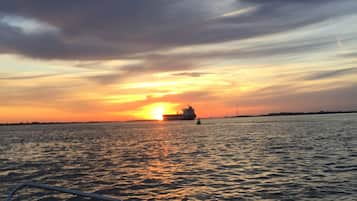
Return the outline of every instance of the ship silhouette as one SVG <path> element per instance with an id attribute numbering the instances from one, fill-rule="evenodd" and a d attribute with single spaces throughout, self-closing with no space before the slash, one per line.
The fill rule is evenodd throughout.
<path id="1" fill-rule="evenodd" d="M 196 117 L 195 111 L 193 107 L 191 106 L 186 107 L 188 108 L 184 108 L 182 109 L 182 113 L 178 114 L 164 114 L 163 116 L 163 120 L 167 121 L 174 120 L 194 120 Z"/>

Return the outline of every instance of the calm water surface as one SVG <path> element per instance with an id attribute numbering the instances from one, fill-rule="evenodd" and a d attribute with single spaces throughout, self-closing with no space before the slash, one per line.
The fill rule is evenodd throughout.
<path id="1" fill-rule="evenodd" d="M 5 200 L 5 195 L 14 184 L 31 181 L 102 194 L 125 200 L 286 200 L 357 200 L 357 114 L 340 115 L 325 115 L 220 119 L 203 120 L 199 126 L 192 121 L 174 122 L 142 122 L 99 124 L 47 125 L 8 126 L 0 126 L 0 200 Z M 45 195 L 42 191 L 22 190 L 16 200 L 56 200 L 60 198 L 70 199 L 61 195 Z M 37 197 L 28 198 L 30 194 Z"/>

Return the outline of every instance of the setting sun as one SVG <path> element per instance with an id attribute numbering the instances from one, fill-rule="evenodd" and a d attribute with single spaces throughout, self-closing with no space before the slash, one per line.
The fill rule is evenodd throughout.
<path id="1" fill-rule="evenodd" d="M 131 111 L 131 114 L 133 114 L 133 117 L 137 119 L 156 120 L 163 120 L 163 114 L 176 114 L 176 110 L 177 112 L 180 107 L 179 108 L 179 104 L 176 103 L 162 102 L 157 102 L 159 103 L 155 103 L 147 105 L 144 106 L 135 111 Z"/>
<path id="2" fill-rule="evenodd" d="M 156 107 L 152 109 L 152 110 L 151 114 L 153 119 L 158 120 L 163 120 L 163 115 L 165 111 L 164 106 L 160 105 Z"/>

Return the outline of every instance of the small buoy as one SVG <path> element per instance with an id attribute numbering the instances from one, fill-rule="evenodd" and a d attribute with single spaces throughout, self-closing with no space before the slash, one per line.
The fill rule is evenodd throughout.
<path id="1" fill-rule="evenodd" d="M 198 118 L 196 124 L 199 125 L 201 124 L 200 118 L 199 120 Z"/>

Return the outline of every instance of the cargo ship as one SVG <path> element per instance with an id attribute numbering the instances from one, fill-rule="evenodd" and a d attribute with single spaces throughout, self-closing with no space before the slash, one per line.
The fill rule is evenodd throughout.
<path id="1" fill-rule="evenodd" d="M 195 111 L 193 107 L 192 106 L 188 106 L 187 108 L 182 109 L 182 113 L 176 114 L 164 114 L 163 116 L 163 120 L 167 121 L 174 120 L 194 120 L 196 117 Z"/>

